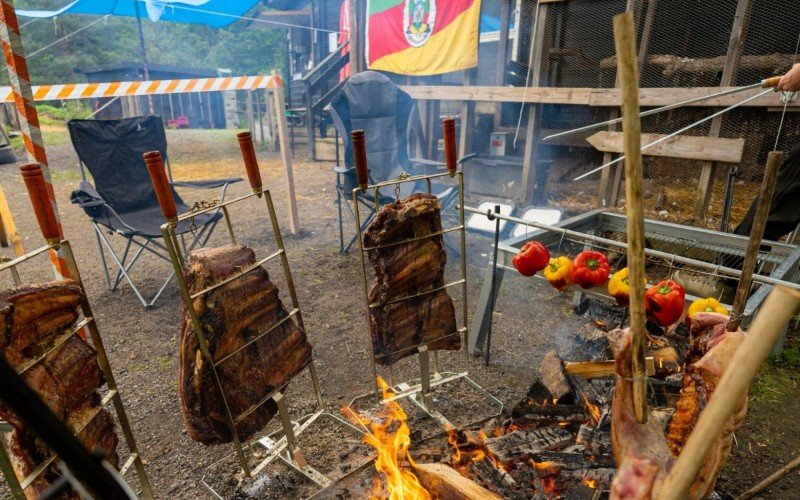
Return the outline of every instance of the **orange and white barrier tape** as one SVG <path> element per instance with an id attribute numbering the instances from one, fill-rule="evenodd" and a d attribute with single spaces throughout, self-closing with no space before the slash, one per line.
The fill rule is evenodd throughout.
<path id="1" fill-rule="evenodd" d="M 33 86 L 32 93 L 34 101 L 62 100 L 111 97 L 157 95 L 181 93 L 250 90 L 265 88 L 279 88 L 283 86 L 280 76 L 265 75 L 251 76 L 206 78 L 117 82 L 97 83 L 79 83 Z M 14 93 L 12 87 L 0 87 L 0 102 L 14 102 Z"/>
<path id="2" fill-rule="evenodd" d="M 62 230 L 53 187 L 37 113 L 34 104 L 34 98 L 30 82 L 30 78 L 20 36 L 19 27 L 14 7 L 13 0 L 0 0 L 0 42 L 8 71 L 11 87 L 6 87 L 7 95 L 5 102 L 14 102 L 19 113 L 23 139 L 29 161 L 40 165 L 46 185 L 46 190 L 56 216 L 59 236 L 63 238 Z M 51 258 L 57 278 L 69 277 L 69 272 L 66 260 L 57 252 L 51 252 Z"/>

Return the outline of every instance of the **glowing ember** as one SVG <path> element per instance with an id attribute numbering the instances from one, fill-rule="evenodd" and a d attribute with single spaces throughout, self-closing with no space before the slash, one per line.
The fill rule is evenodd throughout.
<path id="1" fill-rule="evenodd" d="M 591 418 L 592 425 L 597 425 L 600 419 L 601 415 L 601 411 L 599 407 L 591 403 L 586 393 L 581 393 L 584 400 L 584 404 Z"/>
<path id="2" fill-rule="evenodd" d="M 461 448 L 458 443 L 459 434 L 454 428 L 448 428 L 448 441 L 452 448 L 451 463 L 453 467 L 466 477 L 469 477 L 468 465 L 472 462 L 479 462 L 487 458 L 499 469 L 505 469 L 502 465 L 496 458 L 492 452 L 486 447 L 485 441 L 488 437 L 485 432 L 481 430 L 463 445 L 469 449 Z M 503 435 L 503 431 L 500 427 L 492 431 L 494 436 Z"/>
<path id="3" fill-rule="evenodd" d="M 598 484 L 597 481 L 591 478 L 587 477 L 583 479 L 582 483 L 586 486 L 593 489 L 596 489 Z"/>
<path id="4" fill-rule="evenodd" d="M 376 470 L 385 478 L 385 482 L 375 481 L 371 499 L 405 500 L 431 500 L 432 496 L 420 483 L 417 477 L 404 463 L 415 466 L 409 452 L 410 442 L 410 430 L 406 422 L 408 417 L 400 405 L 393 401 L 383 405 L 380 417 L 383 422 L 376 422 L 347 407 L 348 415 L 357 422 L 370 430 L 365 436 L 365 442 L 374 448 L 378 454 L 375 463 Z M 378 376 L 378 382 L 382 390 L 384 400 L 393 397 L 394 393 L 382 378 Z"/>

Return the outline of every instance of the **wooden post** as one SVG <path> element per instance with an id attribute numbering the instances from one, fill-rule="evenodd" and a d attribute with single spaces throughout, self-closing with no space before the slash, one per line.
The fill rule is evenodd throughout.
<path id="1" fill-rule="evenodd" d="M 722 375 L 712 397 L 696 423 L 673 467 L 659 489 L 658 500 L 677 500 L 685 498 L 690 487 L 695 480 L 700 467 L 704 464 L 708 452 L 741 402 L 765 358 L 770 354 L 772 347 L 800 305 L 800 292 L 779 286 L 774 288 L 758 312 L 745 339 L 733 355 L 728 368 Z"/>
<path id="2" fill-rule="evenodd" d="M 629 282 L 631 288 L 630 303 L 632 343 L 633 400 L 636 417 L 639 423 L 647 423 L 648 415 L 646 398 L 647 380 L 645 358 L 646 331 L 645 326 L 645 275 L 643 199 L 643 180 L 641 148 L 641 135 L 639 113 L 639 99 L 638 74 L 636 60 L 636 33 L 632 13 L 628 12 L 613 17 L 614 34 L 618 63 L 618 72 L 622 101 L 623 131 L 625 154 L 625 174 L 626 192 Z"/>
<path id="3" fill-rule="evenodd" d="M 510 6 L 512 0 L 500 0 L 500 25 L 498 47 L 495 72 L 495 86 L 504 86 L 504 79 L 508 49 L 509 28 Z M 501 125 L 503 103 L 496 103 L 494 111 L 493 124 L 494 131 L 498 131 Z M 464 85 L 468 85 L 465 81 Z"/>
<path id="4" fill-rule="evenodd" d="M 800 467 L 800 456 L 797 456 L 790 462 L 780 468 L 756 485 L 739 496 L 736 500 L 748 500 L 754 497 L 759 493 L 768 488 L 789 474 Z"/>
<path id="5" fill-rule="evenodd" d="M 463 157 L 470 153 L 472 143 L 475 117 L 475 101 L 462 101 L 461 105 L 460 114 L 461 126 L 459 136 L 459 149 L 458 153 L 459 157 Z M 471 86 L 475 84 L 477 77 L 477 68 L 464 70 L 463 79 L 463 86 Z"/>
<path id="6" fill-rule="evenodd" d="M 289 226 L 291 233 L 295 235 L 299 233 L 299 221 L 293 174 L 292 160 L 289 145 L 288 129 L 284 99 L 284 87 L 281 81 L 280 86 L 271 88 L 278 125 L 278 133 L 280 144 L 280 151 L 285 170 L 285 174 L 287 198 L 289 209 Z M 272 75 L 277 79 L 277 70 L 272 70 Z"/>
<path id="7" fill-rule="evenodd" d="M 539 132 L 541 128 L 541 104 L 533 104 L 529 106 L 528 123 L 526 128 L 522 175 L 519 195 L 517 201 L 522 207 L 532 202 L 536 176 L 536 172 L 539 154 Z M 544 42 L 546 30 L 548 9 L 546 4 L 542 5 L 538 5 L 536 15 L 536 31 L 531 42 L 535 48 L 529 63 L 531 68 L 531 86 L 539 86 L 544 63 L 543 53 L 544 49 Z"/>
<path id="8" fill-rule="evenodd" d="M 366 0 L 349 0 L 350 4 L 350 25 L 349 39 L 350 61 L 351 75 L 364 71 L 366 68 L 364 56 L 364 50 L 366 22 L 362 23 L 359 22 L 366 17 L 361 15 L 362 5 Z"/>
<path id="9" fill-rule="evenodd" d="M 8 205 L 7 200 L 2 187 L 0 187 L 0 223 L 3 229 L 5 241 L 3 246 L 7 246 L 10 241 L 10 243 L 16 256 L 24 255 L 24 251 L 20 236 L 15 225 L 12 214 Z"/>
<path id="10" fill-rule="evenodd" d="M 758 258 L 758 254 L 770 209 L 777 178 L 777 173 L 783 157 L 781 152 L 773 151 L 769 153 L 762 183 L 762 188 L 752 226 L 741 274 L 734 298 L 730 321 L 727 326 L 728 331 L 735 331 L 739 326 L 752 283 L 752 278 Z"/>
<path id="11" fill-rule="evenodd" d="M 265 95 L 266 111 L 266 116 L 270 141 L 270 145 L 271 151 L 276 152 L 278 151 L 278 139 L 276 123 L 276 112 L 273 100 L 269 98 L 269 91 L 266 91 Z"/>
<path id="12" fill-rule="evenodd" d="M 751 0 L 739 0 L 737 6 L 730 37 L 726 57 L 720 82 L 720 86 L 729 86 L 735 84 L 742 47 L 742 43 L 747 31 L 751 4 Z M 704 219 L 709 204 L 717 168 L 716 162 L 703 162 L 695 202 L 694 218 L 696 222 Z M 723 117 L 719 116 L 711 121 L 709 137 L 718 137 L 721 130 Z"/>

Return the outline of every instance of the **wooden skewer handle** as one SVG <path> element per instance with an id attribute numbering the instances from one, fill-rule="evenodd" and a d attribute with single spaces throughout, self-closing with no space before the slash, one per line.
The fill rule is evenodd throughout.
<path id="1" fill-rule="evenodd" d="M 260 192 L 262 189 L 262 181 L 253 143 L 250 131 L 246 131 L 237 134 L 237 137 L 241 151 L 245 168 L 250 185 L 254 192 Z"/>
<path id="2" fill-rule="evenodd" d="M 782 77 L 782 76 L 783 75 L 779 76 L 772 77 L 762 80 L 762 88 L 773 88 L 777 86 L 779 82 Z"/>
<path id="3" fill-rule="evenodd" d="M 357 182 L 360 189 L 366 189 L 369 184 L 367 158 L 366 152 L 365 135 L 364 130 L 354 130 L 351 134 L 352 145 L 354 156 L 354 162 Z"/>
<path id="4" fill-rule="evenodd" d="M 32 206 L 43 236 L 47 240 L 60 239 L 59 225 L 48 194 L 41 167 L 35 163 L 21 165 L 20 170 L 29 195 Z"/>
<path id="5" fill-rule="evenodd" d="M 143 157 L 151 178 L 162 213 L 167 220 L 171 221 L 177 218 L 177 208 L 174 201 L 171 187 L 167 179 L 163 161 L 159 151 L 152 151 L 144 153 Z"/>
<path id="6" fill-rule="evenodd" d="M 447 118 L 442 121 L 444 144 L 444 152 L 447 171 L 452 175 L 457 171 L 457 151 L 455 131 L 455 120 L 452 118 Z"/>

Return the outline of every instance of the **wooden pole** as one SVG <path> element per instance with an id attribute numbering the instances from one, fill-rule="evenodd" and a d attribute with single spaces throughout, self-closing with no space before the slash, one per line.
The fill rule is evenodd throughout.
<path id="1" fill-rule="evenodd" d="M 771 486 L 792 472 L 800 468 L 800 456 L 797 456 L 790 462 L 777 470 L 756 485 L 739 496 L 736 500 L 748 500 L 754 497 L 759 493 Z"/>
<path id="2" fill-rule="evenodd" d="M 773 151 L 769 153 L 762 183 L 762 188 L 752 226 L 741 274 L 733 303 L 731 318 L 727 326 L 727 331 L 735 331 L 739 326 L 752 283 L 752 278 L 758 258 L 758 254 L 770 209 L 777 178 L 777 173 L 783 156 L 781 152 Z"/>
<path id="3" fill-rule="evenodd" d="M 0 220 L 2 224 L 7 241 L 7 243 L 10 242 L 16 256 L 21 256 L 25 254 L 23 247 L 22 242 L 15 224 L 5 195 L 1 186 L 0 188 Z"/>
<path id="4" fill-rule="evenodd" d="M 626 193 L 629 282 L 631 287 L 630 302 L 632 341 L 633 403 L 637 421 L 642 424 L 647 421 L 645 343 L 646 339 L 645 320 L 645 273 L 643 199 L 643 175 L 641 149 L 641 134 L 639 114 L 638 87 L 638 75 L 636 57 L 636 34 L 632 12 L 627 12 L 614 17 L 613 24 L 616 51 L 619 63 L 618 70 L 622 101 L 623 131 L 625 155 Z"/>
<path id="5" fill-rule="evenodd" d="M 273 95 L 275 112 L 278 124 L 278 133 L 280 144 L 280 151 L 285 170 L 285 174 L 287 197 L 289 208 L 289 226 L 291 233 L 295 235 L 299 233 L 299 221 L 297 204 L 294 184 L 292 160 L 289 143 L 288 126 L 286 118 L 286 112 L 284 98 L 284 87 L 283 83 L 278 76 L 277 70 L 272 70 L 273 78 L 281 84 L 270 89 Z"/>
<path id="6" fill-rule="evenodd" d="M 698 472 L 705 460 L 709 450 L 738 406 L 764 360 L 770 353 L 773 346 L 783 330 L 800 306 L 800 291 L 778 286 L 768 296 L 755 318 L 749 331 L 742 344 L 735 352 L 728 368 L 723 374 L 716 389 L 694 427 L 673 467 L 659 489 L 658 500 L 680 500 L 687 497 L 688 490 L 695 480 Z"/>

